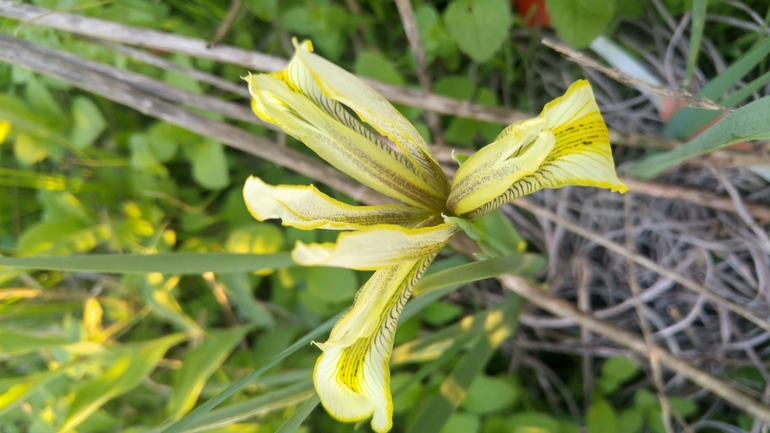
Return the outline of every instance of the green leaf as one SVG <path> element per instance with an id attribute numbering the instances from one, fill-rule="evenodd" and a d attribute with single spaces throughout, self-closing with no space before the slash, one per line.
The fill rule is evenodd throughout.
<path id="1" fill-rule="evenodd" d="M 424 310 L 422 316 L 424 321 L 431 326 L 441 326 L 455 319 L 462 313 L 462 309 L 460 306 L 443 302 L 439 302 L 430 305 Z"/>
<path id="2" fill-rule="evenodd" d="M 543 413 L 524 413 L 511 416 L 506 424 L 507 429 L 512 433 L 529 433 L 533 431 L 540 433 L 559 433 L 559 422 L 552 417 Z"/>
<path id="3" fill-rule="evenodd" d="M 681 415 L 684 417 L 687 417 L 696 413 L 697 409 L 697 405 L 691 400 L 686 398 L 680 397 L 668 397 L 668 401 L 672 408 L 676 410 Z"/>
<path id="4" fill-rule="evenodd" d="M 71 339 L 60 336 L 49 335 L 51 336 L 33 334 L 28 332 L 23 332 L 5 328 L 0 328 L 0 353 L 6 356 L 15 355 L 32 352 L 39 350 L 74 343 Z"/>
<path id="5" fill-rule="evenodd" d="M 167 412 L 171 418 L 178 419 L 193 407 L 208 377 L 216 371 L 236 345 L 240 342 L 249 330 L 248 326 L 221 331 L 210 331 L 202 344 L 189 352 L 182 361 L 182 367 L 178 372 L 173 386 L 173 390 L 167 406 Z"/>
<path id="6" fill-rule="evenodd" d="M 404 84 L 404 79 L 389 60 L 382 54 L 378 52 L 364 51 L 358 57 L 354 65 L 354 72 L 358 75 L 374 79 L 386 83 L 401 86 Z"/>
<path id="7" fill-rule="evenodd" d="M 517 327 L 519 314 L 524 304 L 523 298 L 513 295 L 508 295 L 501 302 L 501 316 L 494 315 L 500 319 L 495 326 L 490 326 L 482 336 L 478 338 L 468 351 L 459 361 L 448 378 L 443 383 L 438 393 L 433 396 L 407 432 L 412 433 L 424 433 L 439 432 L 443 427 L 453 412 L 462 402 L 470 385 L 482 371 L 499 344 Z"/>
<path id="8" fill-rule="evenodd" d="M 587 421 L 588 433 L 619 433 L 617 420 L 615 412 L 611 405 L 607 401 L 600 399 L 596 399 L 589 409 L 587 416 Z"/>
<path id="9" fill-rule="evenodd" d="M 642 410 L 638 408 L 635 407 L 625 410 L 618 415 L 617 422 L 618 426 L 623 426 L 623 433 L 638 433 L 642 431 L 643 423 L 644 419 Z"/>
<path id="10" fill-rule="evenodd" d="M 480 375 L 474 380 L 469 389 L 465 399 L 462 404 L 463 408 L 471 412 L 478 414 L 486 414 L 500 411 L 511 407 L 515 404 L 519 397 L 520 391 L 507 380 L 504 378 L 492 377 L 484 375 Z"/>
<path id="11" fill-rule="evenodd" d="M 449 418 L 444 426 L 440 431 L 440 433 L 476 433 L 480 430 L 481 424 L 478 416 L 471 414 L 459 412 L 454 412 Z"/>
<path id="12" fill-rule="evenodd" d="M 57 120 L 60 125 L 65 124 L 65 114 L 46 86 L 38 79 L 31 78 L 27 82 L 26 89 L 26 98 L 33 107 L 40 112 L 52 118 Z"/>
<path id="13" fill-rule="evenodd" d="M 604 377 L 611 378 L 622 383 L 634 377 L 639 371 L 639 367 L 628 359 L 624 357 L 612 357 L 603 364 L 602 369 L 602 376 Z"/>
<path id="14" fill-rule="evenodd" d="M 77 148 L 82 149 L 92 144 L 106 128 L 107 124 L 96 104 L 88 98 L 83 96 L 77 96 L 73 102 L 72 107 L 72 116 L 74 123 L 71 132 L 71 143 Z"/>
<path id="15" fill-rule="evenodd" d="M 183 341 L 187 336 L 180 334 L 174 334 L 148 342 L 140 346 L 127 350 L 100 376 L 90 381 L 78 391 L 73 400 L 59 432 L 68 432 L 78 425 L 105 403 L 113 398 L 123 394 L 138 386 L 154 369 L 169 347 Z"/>
<path id="16" fill-rule="evenodd" d="M 320 398 L 315 394 L 309 399 L 280 426 L 275 433 L 292 433 L 296 431 L 304 421 L 320 402 Z"/>
<path id="17" fill-rule="evenodd" d="M 697 96 L 717 101 L 726 92 L 735 85 L 770 54 L 770 37 L 766 37 L 705 85 L 696 95 Z M 684 140 L 690 137 L 713 120 L 721 115 L 719 111 L 689 107 L 685 107 L 671 118 L 662 131 L 664 136 Z M 761 83 L 770 77 L 763 76 L 724 100 L 720 101 L 721 105 L 731 108 L 746 99 L 751 93 L 745 94 L 746 87 L 761 87 Z"/>
<path id="18" fill-rule="evenodd" d="M 224 188 L 229 185 L 229 178 L 227 162 L 223 145 L 219 142 L 209 139 L 205 139 L 202 143 L 198 145 L 191 151 L 192 155 L 192 174 L 197 183 L 207 189 L 215 190 Z"/>
<path id="19" fill-rule="evenodd" d="M 446 10 L 444 18 L 447 29 L 461 51 L 477 62 L 482 63 L 492 58 L 508 37 L 508 31 L 512 23 L 512 16 L 509 2 L 505 0 L 454 0 Z"/>
<path id="20" fill-rule="evenodd" d="M 142 277 L 143 282 L 140 285 L 140 292 L 145 303 L 152 308 L 152 312 L 168 322 L 176 325 L 188 332 L 194 335 L 200 335 L 204 332 L 198 324 L 184 313 L 176 298 L 172 295 L 171 291 L 177 284 L 179 280 L 179 276 L 173 276 L 170 278 L 164 278 L 161 274 L 154 273 Z"/>
<path id="21" fill-rule="evenodd" d="M 168 274 L 201 274 L 205 272 L 223 273 L 252 271 L 267 268 L 277 268 L 293 266 L 289 253 L 263 254 L 199 253 L 162 253 L 149 255 L 133 254 L 114 254 L 59 257 L 0 257 L 0 266 L 21 268 L 72 271 L 81 271 L 111 273 L 151 273 L 156 272 Z"/>
<path id="22" fill-rule="evenodd" d="M 14 142 L 14 155 L 21 166 L 30 166 L 45 159 L 48 155 L 48 150 L 46 146 L 39 145 L 37 141 L 27 134 L 18 133 Z"/>
<path id="23" fill-rule="evenodd" d="M 685 76 L 682 87 L 688 88 L 692 80 L 695 65 L 697 61 L 700 49 L 706 18 L 707 4 L 707 0 L 693 0 L 690 39 L 690 50 L 687 62 Z"/>
<path id="24" fill-rule="evenodd" d="M 418 282 L 414 290 L 415 296 L 422 295 L 428 292 L 439 288 L 467 283 L 504 274 L 535 275 L 546 263 L 546 259 L 541 255 L 527 253 L 493 258 L 459 266 L 446 270 L 427 275 Z"/>
<path id="25" fill-rule="evenodd" d="M 175 155 L 180 144 L 187 144 L 195 141 L 200 138 L 195 134 L 171 124 L 164 122 L 157 122 L 150 127 L 148 131 L 149 145 L 157 161 L 164 163 L 169 161 Z"/>
<path id="26" fill-rule="evenodd" d="M 278 0 L 246 0 L 244 3 L 247 8 L 255 15 L 266 22 L 272 22 L 277 15 L 278 7 Z"/>
<path id="27" fill-rule="evenodd" d="M 275 322 L 272 316 L 255 298 L 251 288 L 248 273 L 234 273 L 218 274 L 217 277 L 221 283 L 230 302 L 239 314 L 246 318 L 258 328 L 268 328 L 274 326 Z"/>
<path id="28" fill-rule="evenodd" d="M 616 0 L 546 0 L 547 10 L 551 18 L 552 25 L 566 42 L 578 49 L 587 47 L 594 39 L 605 31 L 614 14 L 616 4 Z"/>
<path id="29" fill-rule="evenodd" d="M 476 85 L 466 77 L 462 76 L 446 76 L 435 82 L 433 86 L 433 91 L 437 94 L 455 99 L 461 101 L 467 101 L 471 99 L 475 91 Z"/>
<path id="30" fill-rule="evenodd" d="M 728 146 L 734 143 L 750 140 L 770 137 L 770 122 L 767 121 L 767 117 L 770 112 L 770 97 L 766 96 L 743 107 L 728 115 L 723 119 L 702 133 L 683 145 L 671 151 L 649 156 L 632 165 L 630 169 L 633 176 L 642 179 L 650 179 L 665 171 L 672 166 L 691 158 Z"/>
<path id="31" fill-rule="evenodd" d="M 311 294 L 328 302 L 339 302 L 352 300 L 359 286 L 355 272 L 349 269 L 328 267 L 313 267 L 308 270 L 306 278 L 307 289 Z"/>
<path id="32" fill-rule="evenodd" d="M 60 368 L 31 376 L 16 384 L 7 389 L 4 393 L 0 394 L 0 419 L 6 413 L 12 410 L 19 404 L 25 401 L 31 396 L 37 392 L 42 390 L 52 381 L 64 375 L 68 371 L 72 371 L 64 366 L 60 366 Z M 0 346 L 0 353 L 7 353 Z M 1 339 L 3 334 L 0 334 Z"/>

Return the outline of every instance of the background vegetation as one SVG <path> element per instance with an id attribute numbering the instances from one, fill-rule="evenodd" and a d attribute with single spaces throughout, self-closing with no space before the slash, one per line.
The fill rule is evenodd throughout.
<path id="1" fill-rule="evenodd" d="M 0 328 L 0 432 L 52 432 L 159 431 L 226 389 L 230 393 L 217 409 L 193 413 L 184 432 L 367 431 L 369 423 L 341 424 L 324 413 L 313 394 L 310 373 L 319 352 L 308 341 L 324 338 L 336 314 L 348 306 L 368 274 L 344 269 L 293 267 L 285 254 L 297 241 L 334 241 L 334 232 L 308 232 L 252 220 L 240 195 L 244 179 L 253 174 L 272 184 L 314 184 L 347 203 L 373 200 L 342 179 L 321 171 L 306 147 L 249 115 L 241 75 L 276 68 L 292 54 L 290 37 L 311 38 L 319 54 L 374 82 L 420 130 L 451 173 L 450 149 L 470 153 L 491 141 L 506 124 L 535 112 L 584 74 L 593 82 L 625 173 L 646 180 L 687 159 L 653 183 L 628 178 L 633 195 L 623 199 L 587 189 L 544 192 L 481 221 L 467 231 L 487 257 L 503 258 L 467 269 L 472 242 L 454 244 L 434 263 L 399 325 L 393 359 L 394 431 L 516 433 L 725 431 L 760 432 L 768 383 L 767 354 L 770 245 L 766 232 L 770 201 L 767 143 L 770 117 L 767 61 L 770 12 L 765 1 L 593 0 L 547 0 L 552 28 L 537 28 L 539 10 L 504 0 L 403 1 L 398 4 L 376 0 L 111 1 L 35 0 L 28 5 L 63 12 L 33 19 L 17 17 L 17 2 L 2 0 L 0 8 L 0 204 L 0 254 L 29 262 L 0 261 Z M 631 87 L 611 80 L 579 59 L 568 60 L 539 42 L 545 36 L 583 50 L 601 33 L 616 42 L 657 77 L 659 87 Z M 553 297 L 526 305 L 503 279 L 468 282 L 510 271 L 595 315 L 587 317 L 545 314 L 564 303 Z M 706 385 L 685 368 L 651 354 L 638 334 L 727 383 Z M 46 20 L 68 13 L 133 27 L 124 35 L 87 24 L 76 30 Z M 448 399 L 442 387 L 449 379 L 464 386 L 463 399 Z M 108 71 L 51 54 L 65 52 L 115 68 Z M 25 63 L 34 50 L 17 39 L 48 48 L 41 63 Z M 171 34 L 198 41 L 188 50 L 180 48 Z M 617 327 L 598 332 L 596 317 L 611 320 Z M 415 24 L 421 44 L 412 45 L 405 34 Z M 634 332 L 634 341 L 616 337 L 621 327 Z M 248 58 L 225 47 L 270 55 Z M 488 339 L 502 325 L 504 339 Z M 199 42 L 216 40 L 209 51 Z M 86 254 L 84 262 L 65 259 Z M 124 255 L 100 260 L 103 253 Z M 128 254 L 152 255 L 144 261 Z"/>

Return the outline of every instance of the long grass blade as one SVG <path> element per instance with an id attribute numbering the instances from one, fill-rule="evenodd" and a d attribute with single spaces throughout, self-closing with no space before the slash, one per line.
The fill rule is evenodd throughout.
<path id="1" fill-rule="evenodd" d="M 686 69 L 683 87 L 686 89 L 691 83 L 701 44 L 706 17 L 707 5 L 707 0 L 693 0 L 690 42 L 690 51 Z"/>
<path id="2" fill-rule="evenodd" d="M 311 398 L 306 401 L 298 410 L 291 415 L 283 425 L 281 425 L 275 433 L 291 433 L 295 432 L 309 415 L 317 406 L 320 402 L 319 396 L 315 393 Z"/>
<path id="3" fill-rule="evenodd" d="M 0 267 L 6 267 L 49 270 L 93 272 L 127 274 L 136 273 L 199 274 L 206 272 L 222 273 L 245 272 L 295 266 L 288 253 L 260 254 L 204 253 L 164 253 L 147 255 L 135 254 L 111 254 L 58 257 L 0 257 Z"/>
<path id="4" fill-rule="evenodd" d="M 631 175 L 640 179 L 651 179 L 671 167 L 690 158 L 722 148 L 734 143 L 750 140 L 770 137 L 770 124 L 767 120 L 767 114 L 770 110 L 770 97 L 764 97 L 745 106 L 732 113 L 698 136 L 673 151 L 652 155 L 643 159 L 630 167 Z"/>

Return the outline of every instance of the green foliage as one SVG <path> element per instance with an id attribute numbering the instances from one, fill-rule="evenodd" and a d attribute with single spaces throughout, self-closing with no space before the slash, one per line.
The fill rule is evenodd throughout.
<path id="1" fill-rule="evenodd" d="M 497 52 L 507 37 L 509 29 L 512 23 L 512 18 L 509 1 L 501 0 L 453 0 L 445 12 L 444 18 L 448 31 L 462 52 L 478 62 L 486 62 Z"/>
<path id="2" fill-rule="evenodd" d="M 562 38 L 570 44 L 577 48 L 586 48 L 592 40 L 604 32 L 614 16 L 617 0 L 546 0 L 547 9 L 550 15 L 552 24 Z"/>

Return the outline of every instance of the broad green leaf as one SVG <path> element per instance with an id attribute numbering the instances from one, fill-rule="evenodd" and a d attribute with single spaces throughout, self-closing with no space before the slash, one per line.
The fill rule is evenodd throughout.
<path id="1" fill-rule="evenodd" d="M 619 433 L 616 413 L 610 404 L 606 401 L 602 399 L 596 399 L 591 405 L 588 411 L 587 418 L 587 423 L 588 433 Z"/>
<path id="2" fill-rule="evenodd" d="M 665 171 L 669 168 L 688 159 L 722 148 L 734 143 L 755 139 L 770 138 L 770 124 L 767 120 L 767 113 L 770 113 L 770 97 L 766 96 L 743 107 L 730 114 L 708 129 L 688 142 L 671 151 L 649 156 L 631 166 L 631 173 L 636 177 L 642 179 L 650 179 Z"/>
<path id="3" fill-rule="evenodd" d="M 454 412 L 449 418 L 444 426 L 440 431 L 440 433 L 476 433 L 480 431 L 481 424 L 478 416 L 473 414 L 458 412 Z"/>
<path id="4" fill-rule="evenodd" d="M 477 339 L 466 354 L 462 357 L 449 376 L 441 386 L 438 393 L 434 395 L 408 430 L 407 433 L 426 433 L 439 432 L 443 427 L 453 412 L 462 402 L 472 382 L 483 370 L 486 364 L 500 343 L 515 330 L 518 324 L 518 318 L 524 302 L 520 297 L 513 295 L 508 295 L 501 302 L 501 309 L 495 316 L 494 322 L 485 327 L 485 333 Z"/>
<path id="5" fill-rule="evenodd" d="M 602 367 L 602 376 L 611 378 L 620 382 L 626 381 L 634 377 L 639 371 L 639 367 L 628 359 L 624 357 L 612 357 L 606 361 Z"/>
<path id="6" fill-rule="evenodd" d="M 209 139 L 205 139 L 193 152 L 192 164 L 193 166 L 193 177 L 203 188 L 214 190 L 223 188 L 229 185 L 229 178 L 227 162 L 223 145 L 219 142 Z"/>
<path id="7" fill-rule="evenodd" d="M 512 16 L 509 2 L 505 0 L 454 0 L 446 10 L 444 18 L 447 29 L 461 51 L 479 63 L 488 61 L 502 45 L 508 37 L 508 31 L 512 23 Z"/>
<path id="8" fill-rule="evenodd" d="M 74 343 L 72 340 L 63 336 L 47 335 L 39 335 L 27 332 L 18 331 L 6 328 L 0 328 L 0 353 L 6 356 L 15 355 L 32 352 L 57 346 L 65 345 Z"/>
<path id="9" fill-rule="evenodd" d="M 636 407 L 632 407 L 623 411 L 618 415 L 617 422 L 618 425 L 623 427 L 623 433 L 638 433 L 642 431 L 643 423 L 644 419 L 642 410 Z"/>
<path id="10" fill-rule="evenodd" d="M 558 421 L 551 416 L 543 413 L 525 413 L 521 414 L 517 414 L 509 418 L 508 422 L 506 423 L 507 431 L 514 433 L 529 433 L 534 432 L 541 433 L 560 433 Z"/>
<path id="11" fill-rule="evenodd" d="M 404 85 L 404 79 L 391 62 L 382 54 L 378 52 L 366 51 L 359 54 L 354 65 L 354 72 L 358 75 L 374 79 L 382 82 L 399 86 Z"/>
<path id="12" fill-rule="evenodd" d="M 47 146 L 39 145 L 37 140 L 30 136 L 24 133 L 18 133 L 14 142 L 14 155 L 21 166 L 30 166 L 45 159 L 48 155 L 48 150 Z"/>
<path id="13" fill-rule="evenodd" d="M 478 414 L 486 414 L 500 411 L 512 407 L 518 399 L 520 391 L 504 378 L 500 377 L 492 377 L 484 375 L 479 375 L 472 383 L 462 404 L 463 408 L 470 412 Z"/>
<path id="14" fill-rule="evenodd" d="M 359 287 L 359 284 L 355 272 L 349 269 L 342 268 L 320 267 L 309 268 L 307 273 L 306 282 L 308 291 L 316 297 L 326 300 L 328 302 L 339 302 L 352 300 Z"/>
<path id="15" fill-rule="evenodd" d="M 255 15 L 264 21 L 271 23 L 277 15 L 278 7 L 278 0 L 246 0 L 244 3 L 247 8 Z"/>
<path id="16" fill-rule="evenodd" d="M 455 99 L 461 101 L 468 101 L 473 97 L 476 86 L 471 80 L 463 76 L 446 76 L 436 81 L 433 86 L 433 91 L 437 94 Z"/>
<path id="17" fill-rule="evenodd" d="M 551 24 L 565 41 L 576 48 L 585 48 L 598 36 L 604 32 L 614 15 L 616 0 L 546 0 L 547 9 L 551 19 Z"/>
<path id="18" fill-rule="evenodd" d="M 72 116 L 74 123 L 71 132 L 71 141 L 74 146 L 81 149 L 91 145 L 106 128 L 107 124 L 99 109 L 93 101 L 83 96 L 79 96 L 74 99 L 72 106 Z"/>
<path id="19" fill-rule="evenodd" d="M 288 253 L 263 254 L 201 253 L 186 253 L 166 253 L 146 255 L 134 254 L 112 254 L 59 257 L 0 257 L 0 267 L 8 267 L 70 271 L 82 271 L 112 273 L 154 273 L 177 274 L 201 274 L 205 272 L 223 273 L 246 272 L 267 268 L 277 268 L 295 266 Z"/>
<path id="20" fill-rule="evenodd" d="M 292 433 L 296 431 L 308 416 L 317 406 L 321 402 L 317 394 L 313 394 L 299 409 L 297 409 L 275 433 Z"/>
<path id="21" fill-rule="evenodd" d="M 455 319 L 462 313 L 462 309 L 460 306 L 443 302 L 439 302 L 430 305 L 424 310 L 422 316 L 424 321 L 431 326 L 441 326 Z"/>
<path id="22" fill-rule="evenodd" d="M 189 352 L 182 361 L 182 367 L 178 372 L 173 386 L 173 390 L 167 406 L 167 412 L 171 418 L 178 419 L 193 407 L 207 379 L 216 371 L 236 345 L 241 341 L 250 328 L 246 326 L 222 331 L 210 331 L 202 344 Z"/>
<path id="23" fill-rule="evenodd" d="M 687 398 L 679 397 L 668 397 L 669 403 L 674 410 L 684 417 L 687 417 L 696 413 L 697 409 L 696 403 L 691 400 Z"/>
<path id="24" fill-rule="evenodd" d="M 46 220 L 31 226 L 23 233 L 17 245 L 17 252 L 20 256 L 35 255 L 53 256 L 87 252 L 108 239 L 111 234 L 108 225 L 102 224 L 86 227 L 79 221 L 67 217 L 55 220 Z M 4 262 L 12 258 L 0 258 Z M 32 260 L 32 257 L 17 260 Z M 0 267 L 5 265 L 1 262 Z M 41 256 L 40 260 L 44 260 Z"/>
<path id="25" fill-rule="evenodd" d="M 110 400 L 129 391 L 139 385 L 154 369 L 169 347 L 182 341 L 187 337 L 181 334 L 173 334 L 162 338 L 154 340 L 128 350 L 122 355 L 100 376 L 90 381 L 77 392 L 69 408 L 68 412 L 59 432 L 63 433 L 71 431 L 105 403 Z"/>
<path id="26" fill-rule="evenodd" d="M 36 110 L 52 118 L 58 119 L 58 124 L 65 124 L 65 114 L 58 103 L 45 85 L 38 79 L 34 79 L 27 80 L 26 91 L 26 99 Z"/>

